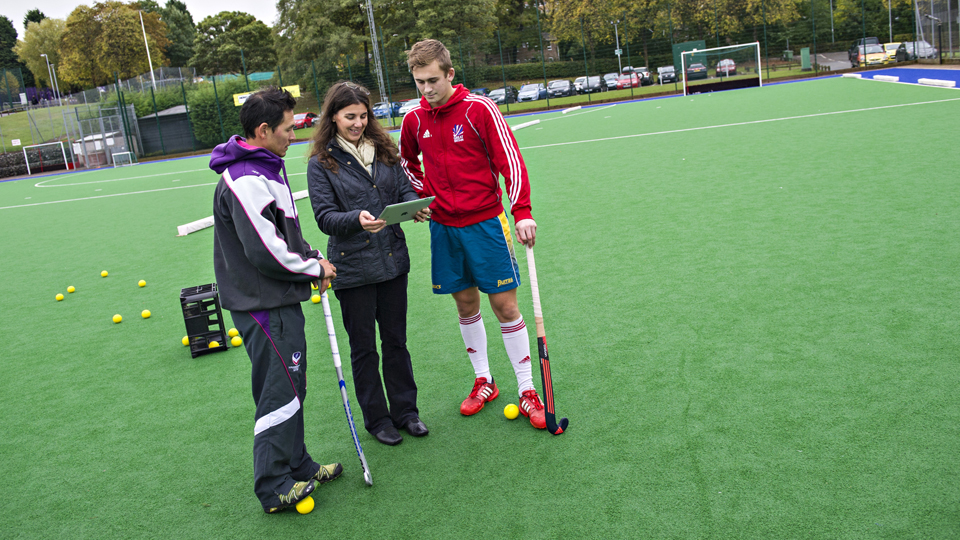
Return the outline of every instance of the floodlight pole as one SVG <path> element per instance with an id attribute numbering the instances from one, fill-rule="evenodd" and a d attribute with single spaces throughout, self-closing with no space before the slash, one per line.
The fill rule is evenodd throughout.
<path id="1" fill-rule="evenodd" d="M 55 64 L 51 64 L 51 71 L 53 76 L 54 88 L 56 94 L 58 99 L 58 103 L 62 108 L 62 100 L 55 68 L 56 68 Z"/>
<path id="2" fill-rule="evenodd" d="M 55 91 L 54 88 L 53 76 L 52 73 L 48 56 L 45 54 L 41 54 L 40 56 L 44 57 L 48 71 L 48 82 L 50 86 L 52 91 Z M 62 105 L 59 100 L 59 95 L 58 98 L 58 104 Z"/>
<path id="3" fill-rule="evenodd" d="M 618 32 L 618 28 L 619 18 L 618 20 L 609 22 L 615 26 L 616 44 L 616 51 L 618 59 L 618 73 L 622 73 L 622 66 L 619 42 Z"/>
<path id="4" fill-rule="evenodd" d="M 384 78 L 377 34 L 373 9 L 372 0 L 366 0 L 366 8 L 367 14 L 376 72 L 379 85 L 382 102 L 387 102 L 388 98 Z"/>
<path id="5" fill-rule="evenodd" d="M 942 42 L 942 34 L 941 19 L 931 15 L 925 13 L 925 17 L 931 20 L 931 25 L 934 23 L 935 22 L 940 30 L 938 33 L 938 53 L 939 63 L 942 64 L 943 63 Z M 915 48 L 919 49 L 918 47 L 915 43 Z M 931 32 L 933 31 L 931 26 Z"/>
<path id="6" fill-rule="evenodd" d="M 148 58 L 148 62 L 150 69 L 152 82 L 154 90 L 156 90 L 156 84 L 155 77 L 153 72 L 152 61 L 150 53 L 142 15 L 142 11 L 138 11 L 140 18 L 141 25 L 147 54 Z"/>
<path id="7" fill-rule="evenodd" d="M 889 41 L 893 43 L 892 24 L 892 0 L 887 0 L 888 6 L 888 19 L 889 37 Z"/>

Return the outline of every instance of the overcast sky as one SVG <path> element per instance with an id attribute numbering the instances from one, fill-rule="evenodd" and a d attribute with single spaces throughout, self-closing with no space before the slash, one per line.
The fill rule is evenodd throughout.
<path id="1" fill-rule="evenodd" d="M 241 11 L 249 13 L 269 26 L 273 26 L 277 15 L 275 0 L 182 0 L 186 5 L 196 24 L 206 17 L 224 11 Z M 66 19 L 71 12 L 79 5 L 92 5 L 96 0 L 83 1 L 79 0 L 40 0 L 20 3 L 13 0 L 5 0 L 0 8 L 0 15 L 5 15 L 12 21 L 20 39 L 24 36 L 23 20 L 26 12 L 36 7 L 48 17 L 53 18 Z M 162 6 L 166 4 L 166 0 L 156 0 Z"/>

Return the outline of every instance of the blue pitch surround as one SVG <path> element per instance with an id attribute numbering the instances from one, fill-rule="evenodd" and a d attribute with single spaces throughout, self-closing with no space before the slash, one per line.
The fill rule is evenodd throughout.
<path id="1" fill-rule="evenodd" d="M 904 68 L 891 68 L 861 73 L 862 78 L 873 78 L 877 75 L 894 76 L 899 77 L 899 82 L 910 83 L 917 83 L 920 78 L 947 80 L 956 81 L 960 87 L 960 70 L 954 69 L 926 69 Z"/>

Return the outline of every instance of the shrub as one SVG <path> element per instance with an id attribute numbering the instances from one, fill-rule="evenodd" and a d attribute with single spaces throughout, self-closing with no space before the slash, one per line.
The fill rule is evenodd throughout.
<path id="1" fill-rule="evenodd" d="M 243 79 L 216 83 L 216 93 L 213 83 L 205 82 L 196 86 L 195 90 L 188 94 L 188 104 L 190 120 L 196 137 L 204 146 L 211 147 L 221 143 L 234 134 L 243 134 L 243 130 L 239 120 L 239 108 L 234 105 L 233 94 L 246 92 L 246 86 Z M 219 100 L 219 113 L 217 106 Z"/>

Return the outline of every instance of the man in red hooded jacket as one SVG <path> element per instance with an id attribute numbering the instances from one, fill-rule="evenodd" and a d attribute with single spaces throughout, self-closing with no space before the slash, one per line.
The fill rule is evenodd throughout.
<path id="1" fill-rule="evenodd" d="M 535 241 L 536 225 L 531 215 L 530 190 L 526 168 L 511 130 L 495 104 L 488 98 L 471 94 L 462 85 L 452 86 L 455 74 L 448 50 L 438 40 L 426 40 L 415 44 L 408 54 L 408 66 L 422 95 L 420 103 L 404 117 L 401 133 L 401 164 L 415 190 L 422 196 L 435 196 L 430 222 L 433 290 L 438 294 L 451 294 L 456 302 L 463 340 L 476 377 L 471 394 L 461 405 L 461 414 L 474 415 L 500 394 L 488 365 L 486 335 L 480 312 L 480 292 L 487 294 L 493 311 L 500 323 L 504 344 L 517 378 L 520 409 L 535 428 L 545 429 L 544 409 L 533 385 L 529 337 L 517 304 L 516 288 L 521 284 L 509 224 L 504 211 L 499 176 L 503 176 L 519 241 L 532 247 Z M 423 152 L 423 169 L 419 156 Z"/>

